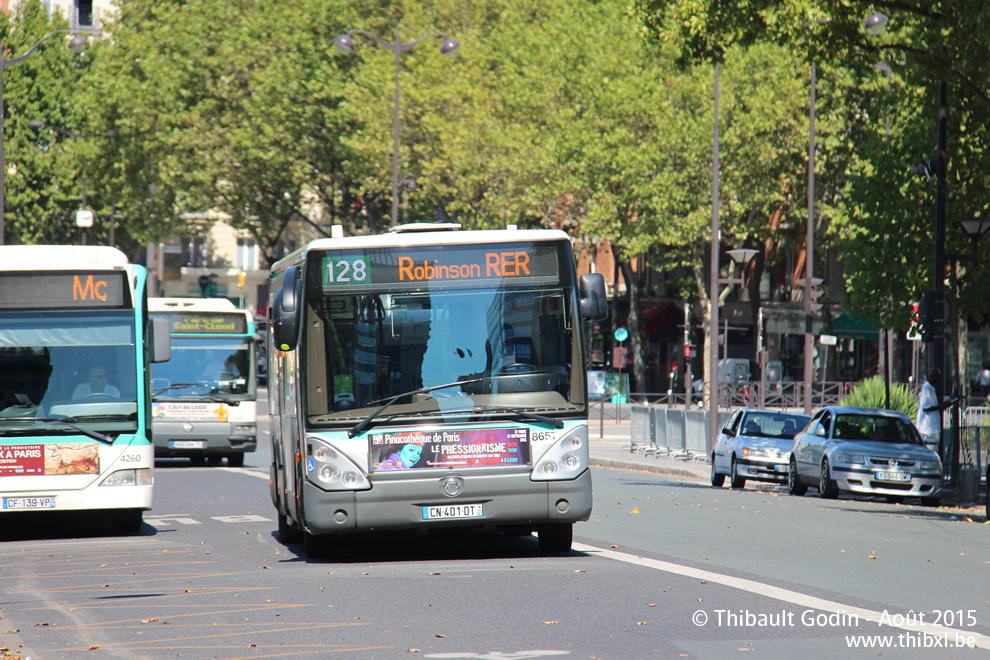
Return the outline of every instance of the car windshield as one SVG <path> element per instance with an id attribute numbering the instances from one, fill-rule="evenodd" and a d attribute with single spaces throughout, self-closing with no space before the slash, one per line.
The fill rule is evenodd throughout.
<path id="1" fill-rule="evenodd" d="M 914 426 L 909 421 L 895 417 L 884 416 L 861 413 L 837 415 L 834 426 L 833 437 L 837 439 L 882 442 L 896 444 L 923 444 Z"/>
<path id="2" fill-rule="evenodd" d="M 782 413 L 776 413 L 772 414 L 755 412 L 756 413 L 748 413 L 743 421 L 741 434 L 748 436 L 792 439 L 801 429 L 805 427 L 810 418 L 806 415 Z"/>

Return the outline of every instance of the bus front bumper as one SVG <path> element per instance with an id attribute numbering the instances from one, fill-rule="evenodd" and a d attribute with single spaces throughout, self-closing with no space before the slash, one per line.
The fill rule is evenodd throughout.
<path id="1" fill-rule="evenodd" d="M 245 453 L 254 452 L 257 447 L 257 439 L 256 426 L 252 424 L 248 433 L 236 428 L 242 425 L 226 422 L 205 422 L 197 421 L 187 422 L 154 420 L 152 429 L 156 457 L 188 457 L 208 455 L 224 455 L 234 453 Z"/>
<path id="2" fill-rule="evenodd" d="M 565 481 L 533 481 L 527 473 L 508 475 L 435 474 L 427 477 L 376 481 L 369 491 L 324 491 L 307 480 L 303 493 L 305 528 L 313 535 L 440 529 L 472 529 L 480 531 L 517 530 L 534 530 L 543 525 L 554 523 L 570 523 L 588 520 L 592 509 L 591 471 L 586 469 L 579 477 Z M 481 504 L 481 517 L 432 520 L 424 518 L 430 507 L 446 507 Z M 451 477 L 460 478 L 464 486 L 455 497 L 446 496 L 440 484 Z"/>

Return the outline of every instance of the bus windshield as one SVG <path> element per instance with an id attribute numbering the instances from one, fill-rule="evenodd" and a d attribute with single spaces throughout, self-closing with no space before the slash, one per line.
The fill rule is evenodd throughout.
<path id="1" fill-rule="evenodd" d="M 252 400 L 256 394 L 256 386 L 250 375 L 251 350 L 254 338 L 226 337 L 189 337 L 173 336 L 171 340 L 172 353 L 170 361 L 152 365 L 152 392 L 155 400 L 195 397 L 202 398 L 205 393 L 238 398 L 249 396 Z"/>
<path id="2" fill-rule="evenodd" d="M 496 419 L 515 414 L 570 415 L 584 413 L 584 376 L 580 371 L 580 347 L 574 345 L 574 304 L 562 287 L 516 287 L 504 286 L 439 289 L 398 293 L 372 292 L 318 297 L 307 306 L 307 337 L 304 343 L 309 422 L 315 425 L 352 424 L 375 411 L 391 398 L 410 391 L 453 383 L 460 384 L 398 398 L 379 418 L 463 414 L 475 420 Z"/>
<path id="3" fill-rule="evenodd" d="M 18 425 L 17 419 L 68 417 L 97 429 L 121 431 L 136 429 L 137 411 L 136 355 L 133 311 L 107 312 L 96 313 L 56 312 L 0 313 L 0 325 L 4 330 L 0 335 L 0 430 L 13 432 Z M 56 433 L 77 433 L 65 425 L 50 430 Z"/>

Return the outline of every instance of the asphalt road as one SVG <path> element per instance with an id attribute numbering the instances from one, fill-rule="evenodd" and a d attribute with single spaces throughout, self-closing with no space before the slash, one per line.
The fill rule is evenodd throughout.
<path id="1" fill-rule="evenodd" d="M 268 453 L 263 442 L 242 468 L 192 467 L 184 460 L 158 461 L 155 507 L 139 535 L 111 536 L 107 528 L 8 529 L 0 547 L 0 647 L 15 658 L 329 658 L 722 658 L 748 652 L 752 658 L 987 658 L 990 645 L 990 606 L 986 576 L 990 555 L 990 529 L 979 514 L 850 499 L 823 501 L 815 497 L 790 497 L 780 488 L 712 489 L 699 479 L 594 467 L 595 507 L 592 520 L 575 527 L 575 550 L 566 556 L 542 557 L 535 537 L 375 537 L 348 542 L 329 560 L 308 561 L 300 545 L 281 546 L 267 488 Z M 856 649 L 853 644 L 889 644 L 889 648 Z"/>

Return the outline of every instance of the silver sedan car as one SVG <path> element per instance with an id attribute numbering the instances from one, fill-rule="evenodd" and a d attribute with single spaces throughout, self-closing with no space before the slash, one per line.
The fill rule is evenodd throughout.
<path id="1" fill-rule="evenodd" d="M 890 502 L 899 502 L 908 497 L 919 497 L 925 506 L 939 506 L 943 481 L 941 461 L 937 455 L 925 446 L 912 421 L 902 413 L 884 410 L 831 406 L 818 411 L 807 428 L 795 437 L 790 460 L 788 491 L 794 495 L 803 495 L 809 486 L 817 487 L 822 498 L 835 498 L 842 492 L 885 496 Z"/>
<path id="2" fill-rule="evenodd" d="M 807 415 L 777 411 L 745 408 L 735 411 L 723 428 L 713 448 L 711 459 L 711 482 L 713 487 L 721 487 L 729 475 L 731 488 L 743 488 L 747 480 L 782 483 L 787 481 L 788 462 L 793 438 L 798 431 L 806 426 L 810 419 Z"/>

